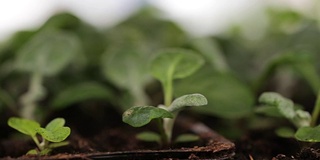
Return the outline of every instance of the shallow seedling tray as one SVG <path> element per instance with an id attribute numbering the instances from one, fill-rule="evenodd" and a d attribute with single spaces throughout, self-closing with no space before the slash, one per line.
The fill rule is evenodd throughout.
<path id="1" fill-rule="evenodd" d="M 91 154 L 86 157 L 89 159 L 111 159 L 115 160 L 126 159 L 136 160 L 147 159 L 210 159 L 221 160 L 228 159 L 232 158 L 235 154 L 235 147 L 234 143 L 233 143 L 217 133 L 202 123 L 196 122 L 196 123 L 184 118 L 179 117 L 177 123 L 190 130 L 196 134 L 200 136 L 201 139 L 205 140 L 206 145 L 202 146 L 196 146 L 189 148 L 172 149 L 156 150 L 145 150 L 129 151 L 113 152 L 97 153 Z"/>

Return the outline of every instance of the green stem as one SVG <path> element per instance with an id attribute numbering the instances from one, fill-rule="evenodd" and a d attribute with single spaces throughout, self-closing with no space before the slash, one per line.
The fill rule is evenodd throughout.
<path id="1" fill-rule="evenodd" d="M 39 146 L 40 151 L 42 151 L 48 148 L 49 143 L 50 142 L 42 137 L 43 139 L 43 140 L 40 144 L 40 148 Z"/>
<path id="2" fill-rule="evenodd" d="M 157 119 L 157 122 L 159 130 L 161 137 L 161 143 L 162 141 L 161 145 L 163 145 L 167 143 L 168 142 L 168 138 L 165 133 L 163 126 L 163 122 L 162 119 Z"/>
<path id="3" fill-rule="evenodd" d="M 38 140 L 36 136 L 32 136 L 33 141 L 36 143 L 37 147 L 41 150 L 42 146 L 41 148 L 41 145 Z"/>
<path id="4" fill-rule="evenodd" d="M 317 125 L 317 121 L 320 113 L 320 92 L 319 90 L 315 106 L 313 111 L 312 114 L 311 124 L 309 124 L 313 127 Z"/>
<path id="5" fill-rule="evenodd" d="M 150 102 L 149 98 L 148 97 L 141 86 L 142 85 L 132 84 L 134 86 L 131 89 L 131 94 L 133 95 L 134 99 L 134 105 L 136 106 L 149 104 Z"/>
<path id="6" fill-rule="evenodd" d="M 29 119 L 35 119 L 35 115 L 34 115 L 37 103 L 37 101 L 41 100 L 45 93 L 44 94 L 44 89 L 42 85 L 43 77 L 41 74 L 37 73 L 33 73 L 30 81 L 29 88 L 28 92 L 23 95 L 22 96 L 20 100 L 21 100 L 22 108 L 20 114 L 23 117 Z"/>
<path id="7" fill-rule="evenodd" d="M 174 118 L 170 119 L 172 118 L 164 118 L 163 121 L 163 126 L 165 134 L 167 138 L 167 142 L 165 143 L 169 144 L 170 144 L 170 143 L 172 139 L 172 133 L 175 120 L 176 115 L 175 117 L 174 115 Z"/>
<path id="8" fill-rule="evenodd" d="M 172 84 L 172 80 L 170 80 L 166 81 L 163 85 L 164 89 L 163 87 L 164 93 L 164 105 L 167 107 L 169 107 L 172 101 L 173 93 Z"/>

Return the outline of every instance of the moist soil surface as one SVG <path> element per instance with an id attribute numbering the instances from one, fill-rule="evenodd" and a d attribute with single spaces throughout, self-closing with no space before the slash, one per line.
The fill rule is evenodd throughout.
<path id="1" fill-rule="evenodd" d="M 161 147 L 156 143 L 139 141 L 134 138 L 136 134 L 142 131 L 156 131 L 153 124 L 140 128 L 134 128 L 124 124 L 121 120 L 121 114 L 112 108 L 98 104 L 94 104 L 91 108 L 74 106 L 59 112 L 56 112 L 49 116 L 46 122 L 56 117 L 64 117 L 72 132 L 68 139 L 69 145 L 55 149 L 50 156 L 42 156 L 41 159 L 91 159 L 89 158 L 97 159 L 101 156 L 110 156 L 111 152 L 117 154 L 122 153 L 132 156 L 134 150 L 143 153 L 147 151 L 155 158 L 150 159 L 167 159 L 169 158 L 156 156 L 161 152 L 165 152 L 165 154 L 182 154 L 175 151 L 188 152 L 190 149 L 195 150 L 206 150 L 206 148 L 200 146 L 210 146 L 210 143 L 218 143 L 210 141 L 202 140 L 191 143 L 186 143 L 169 146 Z M 320 160 L 320 149 L 319 145 L 314 144 L 303 149 L 302 144 L 292 139 L 285 139 L 276 137 L 269 131 L 253 131 L 246 134 L 238 140 L 234 141 L 236 148 L 235 153 L 232 146 L 222 152 L 218 152 L 221 159 L 236 159 L 253 160 L 257 159 L 288 160 Z M 33 156 L 29 156 L 23 155 L 29 150 L 35 147 L 34 143 L 28 139 L 19 139 L 9 136 L 17 132 L 3 124 L 11 116 L 15 116 L 7 112 L 0 117 L 1 127 L 0 159 L 39 159 L 39 157 Z M 191 132 L 183 125 L 176 124 L 175 134 Z M 180 159 L 200 159 L 197 155 L 189 154 L 189 156 Z M 228 140 L 222 138 L 222 145 L 227 144 Z M 215 123 L 211 121 L 206 121 L 203 123 Z"/>

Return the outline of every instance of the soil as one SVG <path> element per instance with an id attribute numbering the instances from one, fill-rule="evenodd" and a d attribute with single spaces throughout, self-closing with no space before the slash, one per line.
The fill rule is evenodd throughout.
<path id="1" fill-rule="evenodd" d="M 152 143 L 137 141 L 133 136 L 140 131 L 149 130 L 157 131 L 152 123 L 146 127 L 138 128 L 133 128 L 125 124 L 121 120 L 121 114 L 111 107 L 105 106 L 100 103 L 95 103 L 82 106 L 74 106 L 58 112 L 54 112 L 45 122 L 50 120 L 55 117 L 65 117 L 68 126 L 72 128 L 72 133 L 69 138 L 70 145 L 55 149 L 50 156 L 42 156 L 41 159 L 127 159 L 122 156 L 129 156 L 129 159 L 170 159 L 170 157 L 175 157 L 175 159 L 190 159 L 213 158 L 219 159 L 268 160 L 313 160 L 320 159 L 320 148 L 318 143 L 302 149 L 302 144 L 292 139 L 279 138 L 275 136 L 269 131 L 251 131 L 233 143 L 218 134 L 214 132 L 208 132 L 211 128 L 206 128 L 206 125 L 191 122 L 183 116 L 179 116 L 174 133 L 179 134 L 179 133 L 192 132 L 200 135 L 204 139 L 201 141 L 170 146 L 161 149 L 156 143 Z M 23 155 L 29 150 L 34 148 L 33 142 L 29 140 L 21 140 L 8 136 L 17 132 L 1 123 L 1 128 L 0 159 L 40 159 L 39 157 Z M 0 122 L 5 122 L 8 117 L 13 115 L 9 113 L 6 113 L 0 117 Z M 207 121 L 206 123 L 215 123 Z M 195 150 L 197 154 L 193 154 Z"/>

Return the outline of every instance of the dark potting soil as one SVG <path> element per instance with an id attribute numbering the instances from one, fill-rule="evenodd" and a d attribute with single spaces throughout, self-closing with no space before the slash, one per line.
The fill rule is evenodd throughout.
<path id="1" fill-rule="evenodd" d="M 117 153 L 123 151 L 130 155 L 132 150 L 152 150 L 165 149 L 167 154 L 177 154 L 174 149 L 191 148 L 201 150 L 207 149 L 198 146 L 208 145 L 203 141 L 193 143 L 181 144 L 172 146 L 165 148 L 161 148 L 155 143 L 142 142 L 135 139 L 135 134 L 141 131 L 148 130 L 156 131 L 152 124 L 142 128 L 133 128 L 125 124 L 121 120 L 121 114 L 112 108 L 98 104 L 89 104 L 90 108 L 85 106 L 81 107 L 75 106 L 53 114 L 47 118 L 48 121 L 55 117 L 65 117 L 68 126 L 72 128 L 72 133 L 68 139 L 70 145 L 55 149 L 50 156 L 42 156 L 41 159 L 88 159 L 88 155 L 94 157 L 102 153 L 116 152 Z M 253 131 L 246 134 L 241 138 L 235 141 L 236 149 L 234 157 L 229 159 L 257 160 L 261 159 L 284 160 L 293 160 L 304 159 L 308 160 L 319 159 L 319 146 L 315 145 L 309 148 L 301 149 L 301 144 L 293 139 L 285 139 L 276 137 L 271 131 Z M 0 159 L 39 159 L 39 157 L 29 156 L 24 155 L 27 151 L 36 147 L 31 140 L 15 140 L 8 136 L 12 133 L 17 133 L 8 127 L 1 127 Z M 178 124 L 173 133 L 182 133 L 191 132 Z M 185 159 L 200 159 L 197 155 L 192 154 Z M 0 117 L 2 122 L 13 115 L 9 114 Z M 213 121 L 204 123 L 215 123 Z M 162 160 L 167 158 L 158 158 Z"/>

